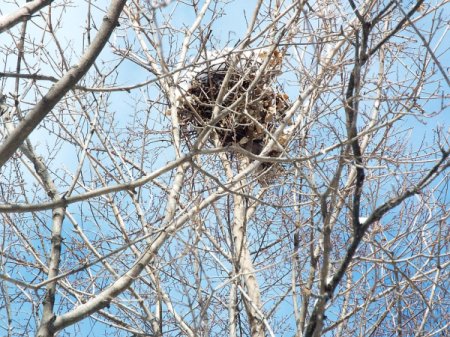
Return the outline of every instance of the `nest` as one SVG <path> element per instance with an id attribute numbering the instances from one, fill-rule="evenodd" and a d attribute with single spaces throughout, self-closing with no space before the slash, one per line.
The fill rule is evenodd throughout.
<path id="1" fill-rule="evenodd" d="M 219 141 L 222 146 L 238 145 L 256 155 L 260 154 L 262 150 L 270 138 L 268 134 L 272 132 L 285 116 L 290 104 L 286 94 L 275 89 L 274 84 L 281 62 L 281 53 L 273 53 L 269 64 L 256 81 L 258 71 L 266 54 L 261 53 L 254 57 L 241 58 L 237 64 L 233 64 L 230 58 L 209 65 L 194 74 L 180 100 L 179 116 L 183 134 L 190 142 L 204 129 L 206 125 L 210 125 L 213 118 L 213 111 L 217 104 L 217 99 L 220 91 L 224 89 L 225 95 L 219 110 L 219 115 L 224 114 L 222 118 L 212 125 Z M 280 149 L 272 151 L 269 155 L 277 156 L 281 153 Z M 224 81 L 227 75 L 229 80 Z"/>

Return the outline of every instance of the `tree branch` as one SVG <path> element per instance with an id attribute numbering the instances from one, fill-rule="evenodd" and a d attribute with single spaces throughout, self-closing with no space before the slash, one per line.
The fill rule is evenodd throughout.
<path id="1" fill-rule="evenodd" d="M 25 4 L 25 5 L 14 12 L 0 17 L 0 34 L 9 29 L 13 27 L 17 24 L 25 20 L 28 20 L 35 13 L 46 6 L 47 6 L 53 2 L 53 0 L 37 0 L 30 2 Z"/>
<path id="2" fill-rule="evenodd" d="M 71 68 L 49 91 L 23 119 L 0 147 L 0 168 L 2 167 L 43 119 L 62 98 L 87 72 L 105 46 L 112 32 L 117 25 L 119 16 L 127 0 L 114 0 L 112 3 L 94 40 L 80 60 L 79 64 Z"/>

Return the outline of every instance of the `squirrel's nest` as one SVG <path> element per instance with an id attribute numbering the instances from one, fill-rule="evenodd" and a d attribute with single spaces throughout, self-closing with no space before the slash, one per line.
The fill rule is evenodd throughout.
<path id="1" fill-rule="evenodd" d="M 187 139 L 191 140 L 207 126 L 213 127 L 221 146 L 238 145 L 255 154 L 259 154 L 270 138 L 268 134 L 273 131 L 283 118 L 290 105 L 286 94 L 273 88 L 275 78 L 279 73 L 282 58 L 280 53 L 275 50 L 264 70 L 262 65 L 267 53 L 260 53 L 255 57 L 241 57 L 238 62 L 234 62 L 232 57 L 226 58 L 205 67 L 193 75 L 187 88 L 180 96 L 179 117 L 182 130 Z M 269 155 L 279 155 L 281 151 L 272 151 Z"/>

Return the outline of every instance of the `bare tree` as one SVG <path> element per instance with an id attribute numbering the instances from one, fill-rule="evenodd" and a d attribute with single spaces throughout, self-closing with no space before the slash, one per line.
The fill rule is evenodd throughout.
<path id="1" fill-rule="evenodd" d="M 407 2 L 391 1 L 317 1 L 313 3 L 301 0 L 111 1 L 108 5 L 90 0 L 82 2 L 36 0 L 28 2 L 3 1 L 0 11 L 1 56 L 0 89 L 1 134 L 0 155 L 1 236 L 0 251 L 0 334 L 7 336 L 105 335 L 140 336 L 445 336 L 450 327 L 449 306 L 449 162 L 450 149 L 448 111 L 450 96 L 449 4 L 446 0 Z"/>

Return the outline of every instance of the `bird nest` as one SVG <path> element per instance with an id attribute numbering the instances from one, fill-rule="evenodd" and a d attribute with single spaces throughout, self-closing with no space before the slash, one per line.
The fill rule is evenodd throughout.
<path id="1" fill-rule="evenodd" d="M 217 139 L 222 146 L 238 145 L 256 155 L 260 154 L 262 150 L 270 138 L 269 135 L 283 119 L 290 105 L 288 96 L 274 88 L 275 77 L 280 73 L 281 53 L 274 51 L 265 69 L 261 69 L 264 59 L 268 54 L 260 53 L 254 57 L 243 57 L 237 62 L 233 62 L 231 58 L 227 58 L 209 65 L 194 73 L 186 90 L 181 94 L 179 114 L 182 131 L 189 143 L 206 127 L 212 127 L 217 135 Z M 269 155 L 279 155 L 282 151 L 272 151 Z"/>

